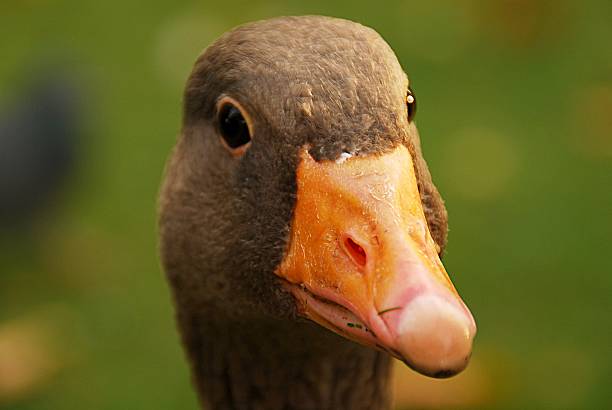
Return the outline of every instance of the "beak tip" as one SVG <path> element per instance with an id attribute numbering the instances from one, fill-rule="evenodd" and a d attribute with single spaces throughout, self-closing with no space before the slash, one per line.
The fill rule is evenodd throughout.
<path id="1" fill-rule="evenodd" d="M 423 374 L 437 378 L 446 378 L 458 373 L 466 367 L 471 356 L 472 344 L 476 329 L 471 315 L 466 314 L 457 306 L 437 296 L 422 296 L 412 301 L 401 314 L 397 329 L 396 342 L 399 352 L 405 357 L 405 361 L 409 366 Z"/>

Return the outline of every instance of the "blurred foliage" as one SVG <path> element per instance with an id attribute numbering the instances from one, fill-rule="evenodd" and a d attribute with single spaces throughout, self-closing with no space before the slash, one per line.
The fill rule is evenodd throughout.
<path id="1" fill-rule="evenodd" d="M 88 90 L 83 105 L 89 130 L 79 143 L 76 171 L 34 219 L 16 229 L 0 229 L 0 408 L 20 410 L 69 409 L 196 409 L 196 402 L 174 324 L 170 298 L 156 255 L 156 196 L 165 160 L 179 130 L 182 86 L 197 54 L 215 38 L 238 23 L 279 15 L 326 14 L 358 21 L 377 29 L 395 50 L 409 75 L 419 103 L 418 123 L 427 161 L 450 210 L 451 230 L 445 264 L 480 325 L 472 365 L 465 374 L 447 381 L 431 381 L 402 369 L 397 403 L 401 408 L 550 409 L 599 409 L 612 407 L 610 384 L 612 364 L 610 326 L 612 277 L 608 255 L 612 225 L 612 4 L 607 0 L 400 1 L 388 2 L 348 1 L 272 2 L 236 0 L 232 2 L 146 1 L 5 0 L 0 3 L 0 110 L 10 104 L 30 78 L 59 62 Z"/>

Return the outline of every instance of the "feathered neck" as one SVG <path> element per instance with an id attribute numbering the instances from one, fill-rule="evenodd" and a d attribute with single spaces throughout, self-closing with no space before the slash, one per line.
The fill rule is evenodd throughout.
<path id="1" fill-rule="evenodd" d="M 390 380 L 391 368 L 391 359 L 388 354 L 357 345 L 311 323 L 276 321 L 263 321 L 225 322 L 208 318 L 190 316 L 179 318 L 182 333 L 192 367 L 193 380 L 204 408 L 212 410 L 221 409 L 299 409 L 320 410 L 329 409 L 374 410 L 391 408 Z"/>

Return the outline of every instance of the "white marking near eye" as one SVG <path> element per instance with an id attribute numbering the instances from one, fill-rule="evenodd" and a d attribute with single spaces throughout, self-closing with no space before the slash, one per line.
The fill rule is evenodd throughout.
<path id="1" fill-rule="evenodd" d="M 346 152 L 344 152 L 340 154 L 339 158 L 335 161 L 337 164 L 341 164 L 345 162 L 345 161 L 353 156 L 353 154 Z"/>

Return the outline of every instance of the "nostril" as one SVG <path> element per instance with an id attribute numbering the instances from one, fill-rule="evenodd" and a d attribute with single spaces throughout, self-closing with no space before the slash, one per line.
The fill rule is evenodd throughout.
<path id="1" fill-rule="evenodd" d="M 367 255 L 365 249 L 357 243 L 350 237 L 346 237 L 344 241 L 344 247 L 346 251 L 349 256 L 353 261 L 355 263 L 360 267 L 365 267 L 367 260 Z"/>

